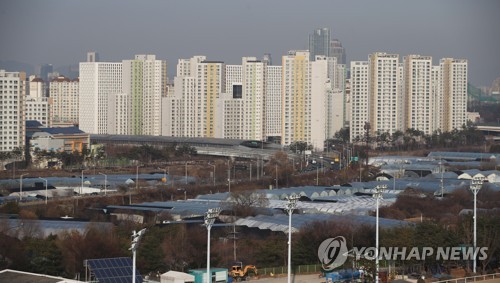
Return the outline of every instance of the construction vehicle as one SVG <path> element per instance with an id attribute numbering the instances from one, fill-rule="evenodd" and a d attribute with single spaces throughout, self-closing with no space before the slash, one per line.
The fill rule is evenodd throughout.
<path id="1" fill-rule="evenodd" d="M 251 274 L 257 275 L 257 268 L 253 265 L 247 265 L 243 266 L 242 262 L 238 262 L 238 263 L 232 266 L 230 271 L 229 272 L 229 276 L 230 276 L 236 281 L 243 281 L 247 280 L 247 277 Z"/>

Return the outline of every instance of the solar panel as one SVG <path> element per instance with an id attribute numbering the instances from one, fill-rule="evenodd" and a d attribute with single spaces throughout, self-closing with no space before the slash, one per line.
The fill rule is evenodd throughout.
<path id="1" fill-rule="evenodd" d="M 90 259 L 86 261 L 92 273 L 93 273 L 96 279 L 100 283 L 128 283 L 132 281 L 132 271 L 133 263 L 131 258 L 123 257 L 119 258 Z M 143 281 L 142 277 L 136 268 L 136 283 L 142 283 Z"/>

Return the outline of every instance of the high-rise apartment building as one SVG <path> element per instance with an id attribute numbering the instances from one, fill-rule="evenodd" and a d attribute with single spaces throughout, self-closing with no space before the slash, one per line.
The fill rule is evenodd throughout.
<path id="1" fill-rule="evenodd" d="M 386 132 L 392 134 L 399 130 L 403 130 L 403 124 L 402 117 L 403 111 L 402 107 L 403 105 L 401 87 L 401 68 L 398 54 L 391 54 L 376 52 L 369 56 L 369 103 L 369 113 L 370 135 Z"/>
<path id="2" fill-rule="evenodd" d="M 34 120 L 39 122 L 45 127 L 51 127 L 50 110 L 49 97 L 35 97 L 27 96 L 25 99 L 25 112 L 26 120 Z"/>
<path id="3" fill-rule="evenodd" d="M 323 142 L 327 139 L 328 125 L 329 125 L 328 116 L 329 109 L 332 105 L 330 100 L 332 91 L 332 84 L 328 74 L 329 64 L 335 63 L 335 58 L 316 55 L 315 60 L 316 61 L 310 62 L 310 97 L 305 99 L 310 100 L 310 108 L 304 108 L 304 115 L 310 116 L 310 126 L 305 129 L 305 131 L 310 132 L 310 140 L 308 143 L 312 144 L 315 149 L 323 150 Z"/>
<path id="4" fill-rule="evenodd" d="M 108 96 L 115 94 L 122 93 L 122 63 L 110 62 L 80 62 L 80 69 L 79 100 L 79 129 L 85 132 L 96 134 L 108 134 Z"/>
<path id="5" fill-rule="evenodd" d="M 45 97 L 46 97 L 45 92 L 45 87 L 46 89 L 45 83 L 42 79 L 33 75 L 29 76 L 28 87 L 28 91 L 27 95 L 38 98 Z"/>
<path id="6" fill-rule="evenodd" d="M 161 117 L 162 113 L 161 106 L 161 98 L 166 94 L 167 74 L 167 66 L 166 61 L 157 60 L 155 55 L 136 55 L 134 60 L 126 60 L 122 61 L 123 69 L 122 93 L 126 93 L 129 97 L 129 116 L 128 127 L 131 135 L 152 135 L 156 136 L 161 134 Z"/>
<path id="7" fill-rule="evenodd" d="M 330 51 L 329 55 L 337 59 L 338 64 L 346 64 L 346 53 L 345 49 L 339 39 L 332 39 L 330 42 Z"/>
<path id="8" fill-rule="evenodd" d="M 430 135 L 434 130 L 434 118 L 435 112 L 433 108 L 434 103 L 431 77 L 432 67 L 432 57 L 428 56 L 413 55 L 404 56 L 404 83 L 405 129 L 411 128 L 417 130 L 423 131 L 426 135 Z"/>
<path id="9" fill-rule="evenodd" d="M 129 108 L 130 106 L 129 95 L 125 93 L 115 93 L 108 96 L 108 126 L 107 130 L 108 134 L 119 135 L 127 135 L 131 133 L 129 128 L 130 124 L 130 112 Z"/>
<path id="10" fill-rule="evenodd" d="M 164 125 L 162 134 L 168 136 L 209 137 L 217 137 L 219 133 L 217 131 L 221 119 L 217 115 L 217 100 L 226 87 L 225 80 L 225 70 L 223 62 L 213 61 L 207 61 L 205 56 L 196 56 L 190 59 L 180 59 L 177 66 L 177 75 L 174 79 L 174 95 L 165 97 L 163 101 L 165 117 L 163 120 Z"/>
<path id="11" fill-rule="evenodd" d="M 203 101 L 198 99 L 197 84 L 197 80 L 198 64 L 206 60 L 206 56 L 195 56 L 189 59 L 179 59 L 177 66 L 177 74 L 174 80 L 173 92 L 162 99 L 163 110 L 162 119 L 162 135 L 167 136 L 190 137 L 200 137 L 197 131 L 199 106 Z"/>
<path id="12" fill-rule="evenodd" d="M 461 128 L 467 121 L 467 80 L 468 65 L 467 60 L 463 59 L 444 58 L 440 60 L 440 96 L 441 112 L 442 116 L 440 126 L 441 131 L 446 132 Z"/>
<path id="13" fill-rule="evenodd" d="M 327 56 L 325 57 L 330 57 L 330 48 L 331 36 L 329 28 L 321 28 L 313 31 L 309 36 L 309 50 L 310 54 L 309 61 L 315 61 L 315 56 L 320 55 Z"/>
<path id="14" fill-rule="evenodd" d="M 311 144 L 311 83 L 310 55 L 308 51 L 289 51 L 288 55 L 282 57 L 282 70 L 283 68 L 282 81 L 282 139 L 281 141 L 282 145 L 287 145 L 297 141 L 302 141 Z"/>
<path id="15" fill-rule="evenodd" d="M 220 95 L 225 86 L 224 79 L 224 71 L 225 73 L 224 63 L 219 61 L 204 61 L 197 64 L 196 69 L 196 74 L 195 78 L 196 82 L 196 97 L 198 108 L 196 112 L 196 137 L 208 137 L 212 138 L 216 137 L 216 126 L 217 122 L 216 109 L 216 100 Z"/>
<path id="16" fill-rule="evenodd" d="M 362 140 L 366 132 L 366 122 L 370 125 L 369 132 L 371 136 L 386 133 L 392 134 L 396 131 L 405 132 L 409 128 L 421 131 L 428 135 L 432 134 L 436 130 L 447 132 L 461 128 L 466 122 L 467 96 L 467 61 L 462 59 L 445 58 L 440 60 L 440 66 L 432 66 L 432 60 L 431 56 L 411 55 L 405 56 L 403 64 L 399 63 L 399 54 L 374 53 L 369 56 L 369 62 L 351 62 L 350 96 L 351 111 L 350 116 L 350 134 L 351 141 Z"/>
<path id="17" fill-rule="evenodd" d="M 265 99 L 265 134 L 267 139 L 273 139 L 275 140 L 282 135 L 282 74 L 283 66 L 276 66 L 266 65 L 265 82 L 265 86 L 266 90 Z"/>
<path id="18" fill-rule="evenodd" d="M 70 123 L 77 124 L 79 120 L 79 79 L 74 79 L 72 80 L 63 76 L 60 76 L 50 82 L 49 91 L 49 98 L 51 106 L 50 108 L 51 112 L 51 124 L 58 123 Z"/>
<path id="19" fill-rule="evenodd" d="M 264 140 L 265 135 L 264 128 L 264 120 L 265 116 L 264 111 L 265 86 L 264 83 L 266 66 L 263 62 L 259 61 L 254 57 L 243 57 L 242 62 L 242 75 L 243 81 L 242 88 L 243 110 L 242 138 L 252 140 Z"/>
<path id="20" fill-rule="evenodd" d="M 27 96 L 25 98 L 25 115 L 27 120 L 35 120 L 41 123 L 45 127 L 51 126 L 50 115 L 50 103 L 49 99 L 46 94 L 47 84 L 40 78 L 33 75 L 29 77 L 27 92 Z"/>
<path id="21" fill-rule="evenodd" d="M 19 72 L 7 72 L 4 70 L 0 70 L 0 148 L 0 152 L 12 152 L 13 149 L 23 147 L 25 144 L 25 125 L 24 102 L 25 97 L 22 94 L 22 83 Z"/>
<path id="22" fill-rule="evenodd" d="M 358 138 L 363 137 L 365 123 L 369 121 L 369 70 L 370 70 L 368 61 L 351 61 L 351 65 L 350 70 L 351 70 L 350 85 L 350 104 L 351 108 L 350 113 L 350 140 L 354 141 Z"/>

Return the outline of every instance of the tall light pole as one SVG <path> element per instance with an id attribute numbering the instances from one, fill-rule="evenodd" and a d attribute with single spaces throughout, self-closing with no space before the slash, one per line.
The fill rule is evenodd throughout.
<path id="1" fill-rule="evenodd" d="M 317 173 L 316 176 L 317 174 L 316 178 L 317 176 L 316 181 L 316 186 L 320 185 L 319 184 L 319 170 L 317 167 L 316 170 Z"/>
<path id="2" fill-rule="evenodd" d="M 99 174 L 104 176 L 105 177 L 104 184 L 104 193 L 106 197 L 107 194 L 107 175 L 100 172 L 99 173 Z"/>
<path id="3" fill-rule="evenodd" d="M 377 185 L 375 188 L 375 193 L 373 193 L 373 196 L 376 200 L 376 245 L 375 249 L 376 265 L 376 270 L 375 283 L 379 283 L 379 202 L 383 197 L 382 193 L 387 189 L 387 185 Z"/>
<path id="4" fill-rule="evenodd" d="M 275 165 L 276 179 L 276 183 L 275 181 L 276 185 L 276 189 L 278 189 L 278 164 Z"/>
<path id="5" fill-rule="evenodd" d="M 45 181 L 45 203 L 47 206 L 48 196 L 48 183 L 47 179 L 40 177 L 38 178 L 41 179 Z"/>
<path id="6" fill-rule="evenodd" d="M 291 217 L 297 205 L 298 199 L 299 201 L 300 196 L 295 194 L 291 194 L 287 199 L 288 203 L 287 201 L 286 207 L 285 209 L 289 216 L 289 220 L 288 239 L 288 283 L 291 283 L 291 236 L 292 232 L 291 230 L 292 226 L 291 225 L 292 221 L 292 217 Z"/>
<path id="7" fill-rule="evenodd" d="M 81 182 L 80 195 L 81 197 L 83 190 L 83 186 L 84 182 L 83 179 L 84 181 L 84 176 L 83 174 L 85 170 L 82 170 L 81 173 Z"/>
<path id="8" fill-rule="evenodd" d="M 227 178 L 228 182 L 228 191 L 230 194 L 231 190 L 231 174 L 230 165 L 230 161 L 228 158 L 228 180 Z"/>
<path id="9" fill-rule="evenodd" d="M 132 283 L 135 283 L 136 281 L 136 253 L 139 243 L 140 240 L 145 233 L 146 232 L 146 228 L 143 228 L 143 229 L 136 233 L 135 229 L 132 234 L 132 243 L 130 248 L 128 249 L 132 251 L 133 255 L 133 259 L 132 276 Z"/>
<path id="10" fill-rule="evenodd" d="M 219 215 L 221 211 L 221 210 L 220 206 L 216 208 L 212 208 L 208 210 L 205 214 L 204 219 L 204 224 L 207 228 L 207 279 L 206 283 L 210 283 L 212 282 L 212 278 L 210 270 L 210 236 L 211 228 L 215 221 L 215 220 Z"/>
<path id="11" fill-rule="evenodd" d="M 477 245 L 477 216 L 476 212 L 477 202 L 477 194 L 482 187 L 483 183 L 484 183 L 485 177 L 481 174 L 477 174 L 472 178 L 471 182 L 470 189 L 474 195 L 474 213 L 473 220 L 474 218 L 473 236 L 473 240 L 474 252 L 476 251 Z M 473 265 L 473 272 L 476 273 L 476 256 L 474 256 Z"/>
<path id="12" fill-rule="evenodd" d="M 185 165 L 185 184 L 188 184 L 188 178 L 187 174 L 188 170 L 188 163 L 186 160 Z"/>
<path id="13" fill-rule="evenodd" d="M 213 186 L 215 186 L 215 173 L 216 165 L 214 164 L 209 164 L 211 163 L 207 164 L 213 167 Z"/>
<path id="14" fill-rule="evenodd" d="M 23 180 L 23 176 L 27 176 L 29 174 L 25 173 L 27 174 L 21 174 L 20 177 L 20 201 L 22 201 L 22 196 Z"/>

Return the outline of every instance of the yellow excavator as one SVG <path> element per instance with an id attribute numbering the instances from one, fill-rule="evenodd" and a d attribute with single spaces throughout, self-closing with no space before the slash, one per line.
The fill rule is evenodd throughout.
<path id="1" fill-rule="evenodd" d="M 230 271 L 229 274 L 235 281 L 243 281 L 247 280 L 247 277 L 251 274 L 257 275 L 257 268 L 253 265 L 247 265 L 243 266 L 242 262 L 238 262 L 237 264 L 232 266 Z"/>

